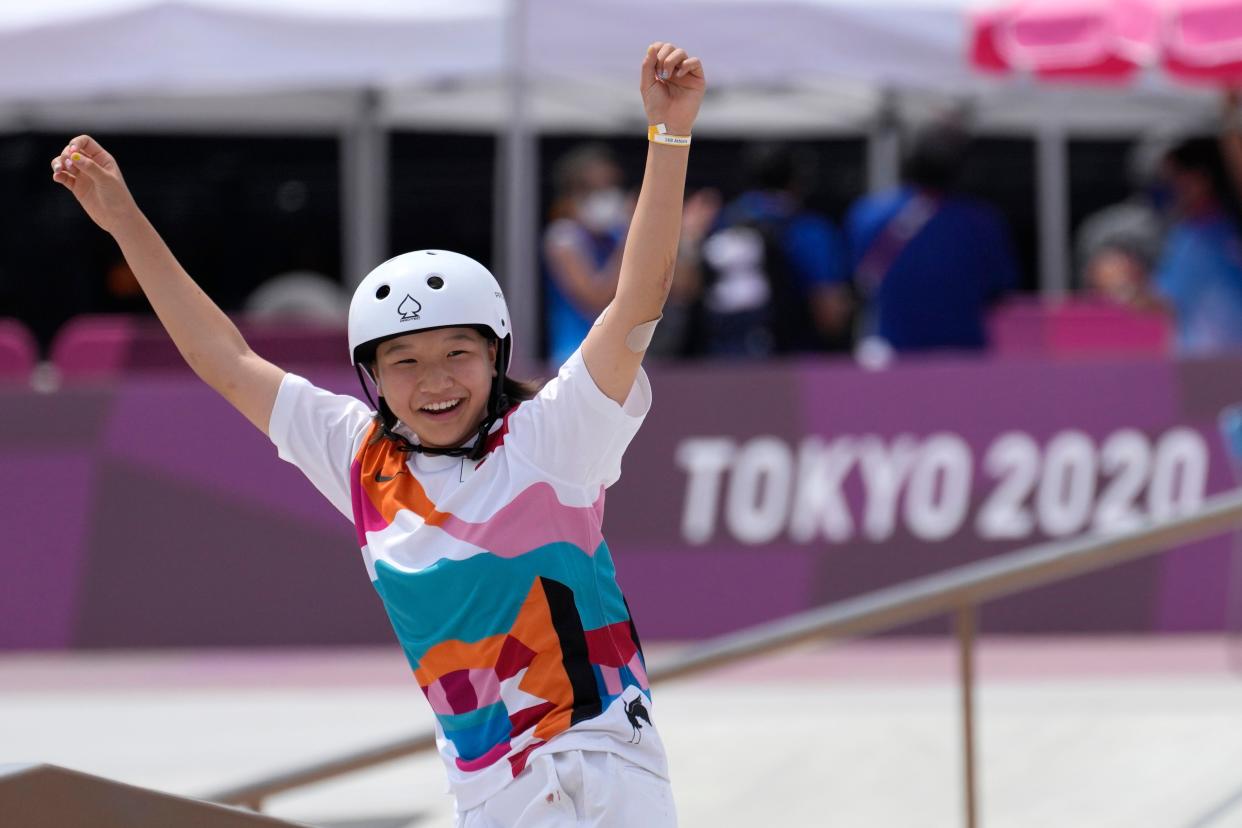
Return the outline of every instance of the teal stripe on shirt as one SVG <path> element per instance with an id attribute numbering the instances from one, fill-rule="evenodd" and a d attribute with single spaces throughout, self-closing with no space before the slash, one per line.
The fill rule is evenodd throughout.
<path id="1" fill-rule="evenodd" d="M 470 643 L 510 631 L 536 578 L 541 575 L 569 586 L 574 592 L 576 606 L 585 630 L 630 620 L 622 595 L 615 579 L 615 568 L 606 542 L 601 542 L 592 558 L 572 543 L 560 542 L 541 547 L 512 559 L 483 553 L 461 561 L 442 559 L 418 572 L 404 572 L 381 560 L 376 562 L 374 585 L 383 600 L 391 621 L 410 663 L 415 666 L 429 649 L 444 641 L 457 640 Z"/>

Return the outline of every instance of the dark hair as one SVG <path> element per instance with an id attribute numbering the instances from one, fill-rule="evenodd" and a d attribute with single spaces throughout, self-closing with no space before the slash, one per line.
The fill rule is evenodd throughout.
<path id="1" fill-rule="evenodd" d="M 583 179 L 588 169 L 596 164 L 608 164 L 619 170 L 620 166 L 614 153 L 605 143 L 593 142 L 576 146 L 556 161 L 552 170 L 552 180 L 557 196 L 562 197 L 577 194 L 583 187 Z"/>
<path id="2" fill-rule="evenodd" d="M 1183 141 L 1171 147 L 1165 155 L 1165 161 L 1182 171 L 1203 174 L 1209 181 L 1217 198 L 1226 196 L 1229 189 L 1226 168 L 1216 139 L 1208 137 L 1195 137 Z"/>
<path id="3" fill-rule="evenodd" d="M 535 398 L 543 384 L 533 380 L 518 380 L 512 377 L 505 372 L 501 389 L 501 395 L 506 403 L 498 414 L 502 417 L 520 403 Z M 476 325 L 471 327 L 482 335 L 488 344 L 497 346 L 498 360 L 500 356 L 500 343 L 494 332 L 486 326 Z"/>
<path id="4" fill-rule="evenodd" d="M 1223 163 L 1216 139 L 1202 136 L 1186 139 L 1172 146 L 1164 155 L 1167 160 L 1183 170 L 1215 174 L 1223 171 Z"/>
<path id="5" fill-rule="evenodd" d="M 969 136 L 957 125 L 940 123 L 925 127 L 914 135 L 901 167 L 901 177 L 904 182 L 920 187 L 936 191 L 949 191 L 957 188 L 970 144 Z"/>
<path id="6" fill-rule="evenodd" d="M 542 383 L 535 380 L 518 380 L 506 374 L 502 388 L 502 393 L 508 403 L 507 407 L 502 414 L 507 412 L 522 402 L 533 399 L 542 387 Z"/>
<path id="7" fill-rule="evenodd" d="M 1191 137 L 1173 146 L 1164 156 L 1165 163 L 1181 171 L 1202 175 L 1208 182 L 1217 205 L 1237 224 L 1242 224 L 1242 203 L 1230 177 L 1217 139 L 1212 137 Z"/>
<path id="8" fill-rule="evenodd" d="M 782 142 L 761 142 L 747 147 L 744 151 L 740 166 L 743 179 L 743 186 L 747 189 L 772 190 L 786 190 L 800 194 L 809 189 L 813 178 L 816 161 L 813 154 L 804 147 L 796 147 Z"/>

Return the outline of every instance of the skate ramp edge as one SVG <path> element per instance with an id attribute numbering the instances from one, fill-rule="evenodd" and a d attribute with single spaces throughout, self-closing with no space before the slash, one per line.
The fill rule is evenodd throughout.
<path id="1" fill-rule="evenodd" d="M 298 825 L 238 808 L 216 804 L 139 787 L 48 764 L 0 764 L 0 823 L 25 828 L 168 828 L 272 828 Z"/>

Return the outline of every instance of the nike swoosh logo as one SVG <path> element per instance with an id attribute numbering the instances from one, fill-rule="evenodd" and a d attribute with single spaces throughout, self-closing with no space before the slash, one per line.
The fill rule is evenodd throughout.
<path id="1" fill-rule="evenodd" d="M 375 474 L 374 479 L 377 483 L 382 483 L 391 481 L 401 474 L 400 470 L 395 474 L 390 476 L 382 475 L 378 470 Z"/>

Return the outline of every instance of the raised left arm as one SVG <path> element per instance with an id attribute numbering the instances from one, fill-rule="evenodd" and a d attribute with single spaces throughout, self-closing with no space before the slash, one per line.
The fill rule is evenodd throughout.
<path id="1" fill-rule="evenodd" d="M 624 249 L 616 295 L 599 322 L 591 329 L 582 347 L 583 359 L 596 385 L 610 398 L 623 404 L 635 380 L 646 348 L 634 349 L 643 340 L 641 326 L 660 317 L 671 286 L 676 261 L 689 147 L 651 142 L 649 148 L 642 185 Z M 701 61 L 672 44 L 658 42 L 649 46 L 642 64 L 640 86 L 648 121 L 652 125 L 664 124 L 669 135 L 690 136 L 706 86 Z"/>

